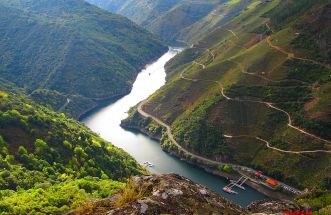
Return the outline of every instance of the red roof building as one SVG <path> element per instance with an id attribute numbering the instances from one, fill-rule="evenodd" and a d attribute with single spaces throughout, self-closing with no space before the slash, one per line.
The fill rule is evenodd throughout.
<path id="1" fill-rule="evenodd" d="M 266 182 L 271 185 L 273 186 L 277 186 L 278 184 L 278 182 L 272 179 L 268 178 L 267 180 L 266 178 Z"/>
<path id="2" fill-rule="evenodd" d="M 263 175 L 261 172 L 257 172 L 256 171 L 255 176 L 260 177 Z"/>

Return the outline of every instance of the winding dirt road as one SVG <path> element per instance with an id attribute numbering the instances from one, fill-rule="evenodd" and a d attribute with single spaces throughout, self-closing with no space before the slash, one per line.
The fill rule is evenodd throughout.
<path id="1" fill-rule="evenodd" d="M 67 106 L 68 106 L 71 101 L 69 98 L 67 98 L 65 104 L 61 107 L 59 108 L 57 112 L 60 113 L 62 113 Z"/>
<path id="2" fill-rule="evenodd" d="M 183 70 L 180 74 L 180 78 L 184 80 L 197 82 L 198 81 L 206 81 L 215 83 L 219 85 L 221 90 L 221 94 L 225 99 L 240 102 L 248 102 L 264 104 L 265 105 L 272 109 L 282 112 L 286 114 L 288 118 L 288 126 L 300 132 L 301 133 L 309 136 L 324 142 L 331 143 L 331 141 L 323 139 L 300 128 L 293 125 L 292 122 L 293 121 L 289 113 L 282 109 L 275 106 L 274 105 L 273 103 L 256 100 L 242 99 L 235 99 L 230 97 L 225 94 L 225 90 L 223 86 L 219 81 L 202 79 L 196 79 L 186 78 L 184 75 L 187 69 Z M 256 136 L 252 138 L 254 138 L 262 142 L 266 143 L 267 148 L 278 151 L 284 153 L 296 154 L 317 153 L 331 153 L 331 151 L 325 150 L 313 150 L 297 151 L 285 150 L 274 147 L 271 146 L 270 142 L 259 137 Z M 246 135 L 232 136 L 231 134 L 227 134 L 223 136 L 226 138 L 253 137 L 251 136 Z M 245 74 L 249 74 L 251 73 L 247 73 Z"/>
<path id="3" fill-rule="evenodd" d="M 331 66 L 317 61 L 315 60 L 299 57 L 295 56 L 295 54 L 291 52 L 286 51 L 286 50 L 281 47 L 277 46 L 273 44 L 272 44 L 271 40 L 271 36 L 268 36 L 266 39 L 268 45 L 272 48 L 286 55 L 290 60 L 291 58 L 299 60 L 311 62 L 311 63 L 325 67 L 329 69 L 331 69 Z"/>
<path id="4" fill-rule="evenodd" d="M 166 128 L 168 137 L 174 145 L 183 151 L 191 156 L 208 163 L 219 165 L 224 163 L 216 161 L 215 161 L 192 153 L 184 148 L 174 139 L 170 126 L 165 123 L 156 117 L 148 113 L 143 110 L 143 107 L 147 101 L 146 99 L 139 104 L 137 109 L 140 114 L 145 117 L 149 117 L 151 118 L 159 124 Z"/>
<path id="5" fill-rule="evenodd" d="M 293 125 L 293 121 L 290 114 L 286 111 L 280 108 L 276 107 L 273 103 L 256 100 L 242 99 L 235 99 L 230 97 L 225 94 L 225 90 L 223 86 L 219 81 L 202 79 L 193 79 L 185 77 L 184 75 L 187 70 L 187 68 L 180 73 L 180 78 L 184 80 L 196 82 L 199 81 L 206 81 L 215 83 L 219 85 L 220 87 L 222 96 L 226 99 L 229 100 L 241 102 L 250 102 L 263 104 L 270 108 L 283 113 L 287 115 L 288 121 L 288 122 L 287 126 L 298 131 L 299 132 L 303 134 L 314 138 L 320 141 L 325 142 L 330 144 L 331 142 L 331 141 L 322 138 L 308 132 L 303 129 Z M 331 151 L 325 150 L 316 150 L 296 151 L 284 150 L 274 147 L 270 146 L 270 142 L 259 137 L 254 137 L 258 140 L 264 142 L 269 149 L 272 149 L 280 152 L 287 153 L 295 154 L 316 153 L 324 152 L 327 153 L 331 153 Z M 254 73 L 251 73 L 247 72 L 243 65 L 241 63 L 233 62 L 236 63 L 239 67 L 241 72 L 245 74 L 250 75 L 274 82 L 282 82 L 280 81 L 275 81 Z M 229 135 L 224 135 L 224 137 L 229 138 L 233 138 L 233 136 Z M 207 65 L 202 64 L 201 63 L 203 69 L 207 67 Z M 245 137 L 245 135 L 241 135 L 241 137 Z"/>
<path id="6" fill-rule="evenodd" d="M 229 29 L 226 30 L 228 31 L 234 35 L 235 37 L 239 39 L 238 35 L 233 31 Z"/>

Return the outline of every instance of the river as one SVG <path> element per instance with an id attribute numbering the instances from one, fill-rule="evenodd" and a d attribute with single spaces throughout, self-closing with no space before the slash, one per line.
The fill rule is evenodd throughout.
<path id="1" fill-rule="evenodd" d="M 166 173 L 176 173 L 186 177 L 193 181 L 204 185 L 215 191 L 225 197 L 243 206 L 247 206 L 252 201 L 266 198 L 264 195 L 246 186 L 246 190 L 237 190 L 239 195 L 228 194 L 223 192 L 222 188 L 229 182 L 226 180 L 208 173 L 199 168 L 195 167 L 167 154 L 161 149 L 160 144 L 156 141 L 143 134 L 125 130 L 120 127 L 121 120 L 127 117 L 127 110 L 152 94 L 164 84 L 166 76 L 164 65 L 182 49 L 170 48 L 170 50 L 153 63 L 149 65 L 139 73 L 136 80 L 133 85 L 131 93 L 112 103 L 98 107 L 83 118 L 82 122 L 92 130 L 116 146 L 123 149 L 141 163 L 147 160 L 156 166 L 148 168 L 150 172 L 157 174 Z"/>

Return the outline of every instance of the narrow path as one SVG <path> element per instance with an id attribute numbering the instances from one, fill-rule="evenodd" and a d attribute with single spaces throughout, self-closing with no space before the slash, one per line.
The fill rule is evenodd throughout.
<path id="1" fill-rule="evenodd" d="M 292 124 L 293 121 L 289 113 L 282 109 L 275 106 L 274 105 L 273 103 L 268 102 L 256 101 L 256 102 L 264 104 L 268 106 L 268 107 L 284 113 L 287 115 L 288 119 L 288 126 L 304 134 L 312 137 L 319 140 L 324 142 L 331 143 L 331 141 L 321 138 L 302 129 Z M 237 64 L 240 68 L 240 70 L 242 73 L 254 76 L 259 77 L 266 80 L 273 82 L 283 82 L 281 81 L 275 81 L 256 74 L 254 73 L 250 73 L 246 72 L 244 66 L 240 63 L 232 61 L 233 62 Z M 235 100 L 228 97 L 224 94 L 224 89 L 222 89 L 222 94 L 226 99 L 231 100 Z M 237 100 L 240 101 L 245 101 L 254 102 L 253 100 Z M 297 81 L 296 79 L 295 81 Z M 306 83 L 305 81 L 304 83 Z"/>
<path id="2" fill-rule="evenodd" d="M 315 153 L 319 152 L 324 153 L 331 153 L 331 149 L 330 151 L 326 150 L 312 150 L 298 151 L 288 150 L 284 150 L 271 146 L 270 142 L 266 140 L 256 136 L 244 135 L 239 135 L 235 136 L 229 135 L 224 135 L 225 138 L 230 138 L 228 139 L 235 138 L 252 138 L 260 141 L 265 143 L 267 148 L 284 153 L 295 154 L 300 154 Z"/>
<path id="3" fill-rule="evenodd" d="M 327 143 L 331 143 L 331 141 L 321 138 L 302 129 L 298 127 L 293 125 L 293 121 L 290 114 L 286 111 L 280 108 L 276 107 L 273 103 L 261 101 L 249 100 L 234 99 L 229 97 L 225 95 L 224 90 L 224 89 L 220 84 L 221 88 L 221 92 L 223 96 L 224 97 L 228 100 L 232 100 L 244 102 L 252 102 L 264 104 L 268 106 L 269 108 L 282 112 L 287 115 L 288 121 L 288 126 L 298 131 L 303 134 L 307 135 L 314 138 Z M 245 68 L 239 62 L 240 68 L 241 71 L 246 74 L 256 76 L 260 76 L 253 73 L 244 72 Z"/>
<path id="4" fill-rule="evenodd" d="M 149 117 L 151 118 L 159 124 L 166 128 L 168 137 L 175 146 L 182 150 L 186 153 L 193 157 L 197 158 L 205 162 L 218 165 L 223 164 L 222 162 L 215 161 L 192 153 L 184 148 L 174 139 L 170 126 L 160 120 L 156 117 L 150 114 L 145 112 L 142 107 L 144 106 L 147 100 L 145 100 L 139 104 L 137 109 L 140 114 L 145 117 Z"/>
<path id="5" fill-rule="evenodd" d="M 147 113 L 143 110 L 143 106 L 146 104 L 147 100 L 144 100 L 139 104 L 137 109 L 140 114 L 144 117 L 149 117 L 156 121 L 159 124 L 165 127 L 167 131 L 167 135 L 174 145 L 180 149 L 194 158 L 199 159 L 207 163 L 211 164 L 220 165 L 224 165 L 224 163 L 222 162 L 212 160 L 192 153 L 184 148 L 174 139 L 170 126 L 160 120 L 156 117 L 152 115 Z M 245 166 L 233 164 L 231 164 L 235 169 L 239 170 L 238 172 L 242 175 L 246 175 L 240 171 L 244 171 L 257 172 L 257 171 L 251 168 Z M 294 191 L 295 194 L 299 194 L 302 192 L 301 191 L 282 182 L 278 181 L 277 181 L 283 188 L 285 187 L 290 189 Z M 234 137 L 229 135 L 224 135 L 224 137 L 228 138 L 245 137 L 243 136 L 248 137 L 248 135 L 243 135 Z M 252 181 L 254 181 L 258 184 L 260 184 L 261 183 L 254 180 Z M 254 138 L 258 139 L 258 136 Z M 269 146 L 269 144 L 266 145 Z"/>
<path id="6" fill-rule="evenodd" d="M 288 112 L 280 108 L 276 107 L 273 103 L 256 100 L 231 98 L 225 94 L 225 90 L 223 86 L 219 81 L 202 79 L 193 79 L 187 78 L 183 75 L 186 71 L 187 70 L 183 70 L 180 74 L 180 78 L 184 80 L 193 81 L 195 82 L 200 81 L 207 81 L 215 83 L 219 85 L 221 89 L 221 93 L 224 98 L 228 100 L 236 101 L 241 102 L 250 102 L 263 104 L 272 109 L 282 112 L 286 114 L 288 118 L 288 124 L 287 124 L 289 127 L 294 129 L 303 134 L 307 135 L 316 139 L 323 142 L 330 143 L 331 143 L 331 141 L 322 138 L 308 132 L 292 124 L 293 120 Z M 313 153 L 324 152 L 328 152 L 330 151 L 322 150 L 313 150 L 311 151 L 301 151 L 302 154 L 303 153 Z M 287 151 L 273 147 L 269 147 L 267 148 L 273 149 L 277 149 L 277 151 L 280 151 L 286 153 Z M 295 152 L 295 151 L 290 152 L 292 153 L 296 153 L 296 154 L 300 153 L 300 151 Z M 246 69 L 241 65 L 240 69 L 243 70 Z M 249 73 L 242 71 L 247 74 L 251 75 L 253 74 Z M 252 75 L 256 76 L 256 73 Z M 228 135 L 226 136 L 230 136 L 232 135 Z M 270 143 L 269 145 L 266 146 L 270 146 Z M 268 141 L 264 140 L 262 141 L 264 141 Z"/>
<path id="7" fill-rule="evenodd" d="M 229 29 L 226 30 L 230 32 L 233 34 L 233 35 L 239 39 L 238 35 L 233 31 Z"/>
<path id="8" fill-rule="evenodd" d="M 248 72 L 246 70 L 242 63 L 231 60 L 226 60 L 228 61 L 238 65 L 239 68 L 241 73 L 257 77 L 270 82 L 276 83 L 280 83 L 288 81 L 293 81 L 308 85 L 310 85 L 310 83 L 295 79 L 287 79 L 279 80 L 275 80 L 265 77 L 265 76 L 254 73 Z"/>
<path id="9" fill-rule="evenodd" d="M 302 129 L 293 125 L 292 122 L 293 121 L 289 113 L 282 109 L 275 106 L 274 105 L 273 103 L 256 100 L 245 99 L 237 99 L 231 98 L 225 94 L 225 90 L 222 84 L 218 81 L 202 79 L 195 79 L 185 78 L 184 74 L 186 70 L 182 70 L 184 71 L 180 74 L 180 78 L 185 80 L 197 82 L 198 81 L 207 81 L 215 83 L 219 85 L 221 89 L 221 95 L 227 100 L 229 100 L 241 102 L 247 102 L 258 103 L 266 105 L 270 108 L 284 113 L 287 115 L 288 119 L 288 126 L 304 134 L 324 142 L 331 143 L 331 141 L 321 138 Z M 331 151 L 323 150 L 298 151 L 283 150 L 275 147 L 271 147 L 269 142 L 259 137 L 253 137 L 260 141 L 267 143 L 266 146 L 271 149 L 281 152 L 286 153 L 296 154 L 315 153 L 325 152 L 326 153 L 331 153 Z M 225 135 L 224 136 L 224 137 L 229 138 L 233 138 L 233 136 L 229 134 Z M 247 137 L 247 135 L 242 135 L 240 136 L 236 136 L 239 137 Z"/>
<path id="10" fill-rule="evenodd" d="M 65 104 L 61 107 L 59 108 L 57 112 L 60 113 L 62 113 L 67 106 L 68 106 L 71 101 L 69 98 L 67 98 Z"/>
<path id="11" fill-rule="evenodd" d="M 286 114 L 288 118 L 288 123 L 287 125 L 292 128 L 298 131 L 303 134 L 307 135 L 319 140 L 320 141 L 328 143 L 331 143 L 331 141 L 321 138 L 302 129 L 298 127 L 293 125 L 292 122 L 293 121 L 289 113 L 282 109 L 274 106 L 272 103 L 266 103 L 270 108 L 280 111 Z"/>
<path id="12" fill-rule="evenodd" d="M 214 61 L 216 56 L 215 55 L 210 49 L 206 49 L 206 51 L 208 51 L 212 57 L 212 63 Z"/>
<path id="13" fill-rule="evenodd" d="M 311 62 L 311 63 L 325 67 L 329 69 L 331 69 L 331 66 L 317 61 L 315 60 L 299 57 L 296 57 L 294 53 L 286 51 L 286 50 L 281 47 L 280 47 L 276 45 L 272 44 L 271 40 L 271 36 L 268 36 L 266 39 L 268 45 L 272 48 L 286 55 L 290 60 L 291 58 L 299 60 Z"/>
<path id="14" fill-rule="evenodd" d="M 210 13 L 211 15 L 215 16 L 224 17 L 224 15 L 218 14 L 217 15 L 214 11 Z"/>
<path id="15" fill-rule="evenodd" d="M 202 67 L 202 69 L 205 69 L 206 67 L 207 66 L 203 64 L 196 61 L 193 61 L 194 63 Z"/>

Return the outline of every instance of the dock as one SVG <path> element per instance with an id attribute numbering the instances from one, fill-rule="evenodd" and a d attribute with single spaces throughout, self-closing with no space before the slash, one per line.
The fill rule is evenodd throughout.
<path id="1" fill-rule="evenodd" d="M 229 184 L 223 188 L 223 192 L 224 191 L 231 194 L 238 194 L 238 192 L 237 192 L 232 189 L 233 187 L 237 187 L 243 190 L 245 190 L 244 184 L 248 179 L 248 177 L 244 176 L 240 177 L 237 181 L 233 180 L 230 180 L 230 184 Z"/>

